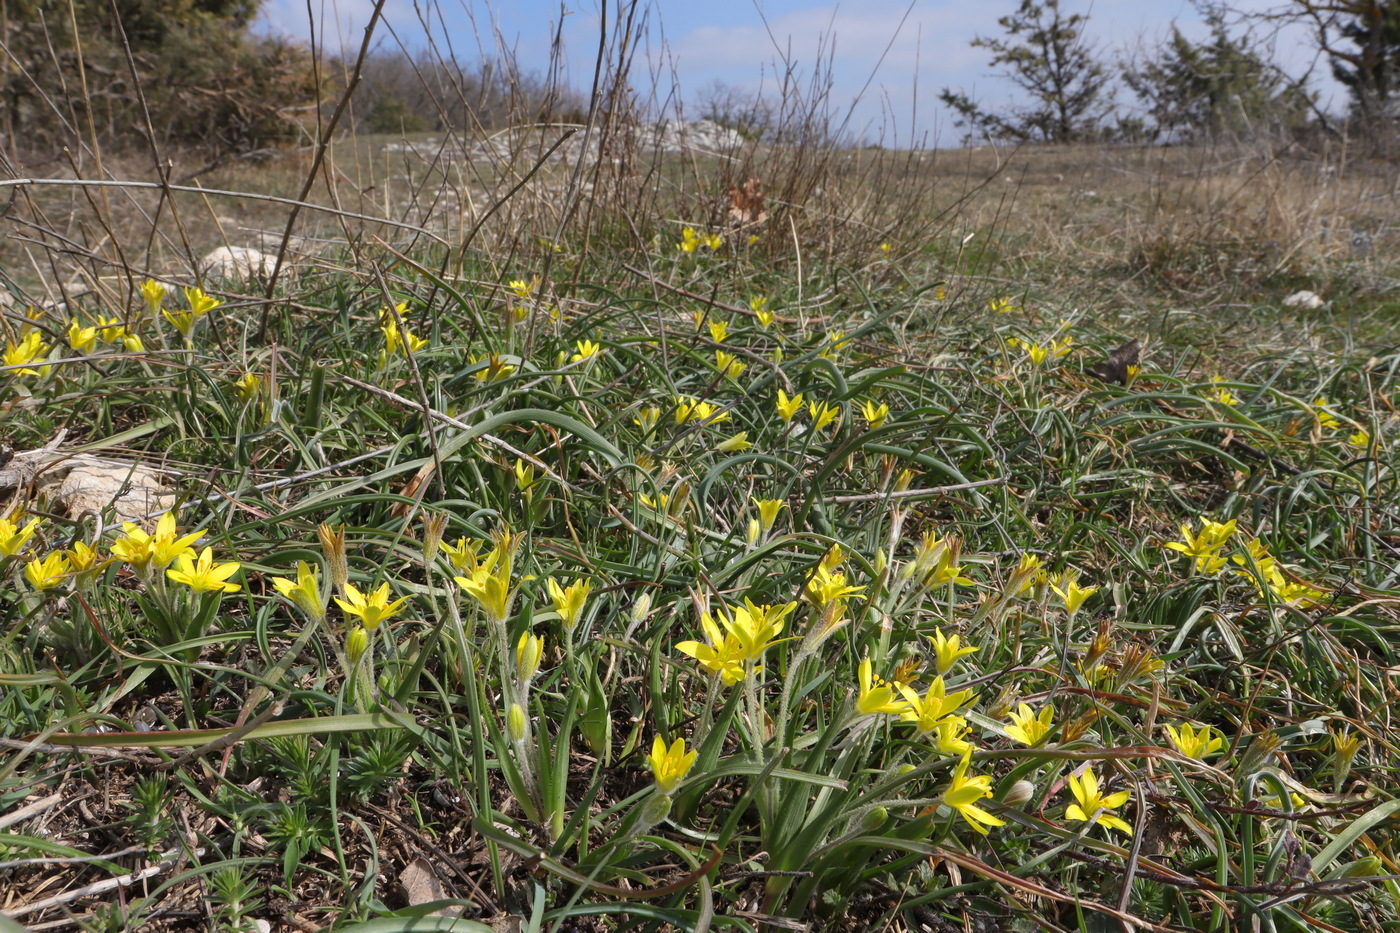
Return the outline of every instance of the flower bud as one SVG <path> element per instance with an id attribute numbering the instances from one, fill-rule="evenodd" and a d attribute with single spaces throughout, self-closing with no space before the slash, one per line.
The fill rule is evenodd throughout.
<path id="1" fill-rule="evenodd" d="M 643 804 L 634 831 L 639 834 L 645 832 L 667 818 L 671 812 L 672 803 L 669 794 L 653 793 Z"/>
<path id="2" fill-rule="evenodd" d="M 1326 880 L 1378 876 L 1386 873 L 1380 859 L 1375 856 L 1369 856 L 1348 863 L 1331 873 Z"/>
<path id="3" fill-rule="evenodd" d="M 888 818 L 888 810 L 884 807 L 877 807 L 867 811 L 861 816 L 857 828 L 860 833 L 865 834 L 874 832 L 884 825 Z"/>
<path id="4" fill-rule="evenodd" d="M 543 650 L 543 636 L 533 636 L 528 632 L 524 632 L 517 643 L 516 654 L 516 670 L 522 684 L 528 684 L 538 671 Z"/>
<path id="5" fill-rule="evenodd" d="M 652 595 L 649 589 L 639 595 L 632 605 L 630 612 L 630 620 L 632 624 L 640 624 L 649 614 L 651 610 L 652 600 Z"/>
<path id="6" fill-rule="evenodd" d="M 1029 781 L 1023 779 L 1015 782 L 1007 789 L 1002 798 L 1002 802 L 1008 806 L 1019 807 L 1030 801 L 1035 791 L 1034 785 Z"/>
<path id="7" fill-rule="evenodd" d="M 352 669 L 357 665 L 368 649 L 369 643 L 368 632 L 363 627 L 357 626 L 348 635 L 346 641 L 346 658 L 348 666 Z"/>
<path id="8" fill-rule="evenodd" d="M 752 546 L 757 543 L 762 530 L 759 520 L 750 518 L 747 524 L 747 530 L 746 539 L 748 544 Z"/>
<path id="9" fill-rule="evenodd" d="M 506 717 L 507 737 L 511 742 L 519 742 L 525 738 L 528 726 L 525 711 L 517 704 L 511 704 Z"/>

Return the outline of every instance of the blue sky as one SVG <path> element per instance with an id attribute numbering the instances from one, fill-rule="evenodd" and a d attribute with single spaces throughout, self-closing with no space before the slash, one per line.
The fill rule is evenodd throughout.
<path id="1" fill-rule="evenodd" d="M 935 97 L 943 87 L 963 88 L 980 100 L 993 103 L 1014 100 L 1013 89 L 990 72 L 987 51 L 969 46 L 974 35 L 998 35 L 997 19 L 1015 10 L 1018 0 L 904 0 L 846 0 L 837 4 L 800 0 L 655 0 L 647 10 L 649 29 L 643 59 L 661 74 L 663 87 L 677 81 L 683 99 L 695 101 L 717 82 L 751 91 L 775 89 L 786 56 L 807 76 L 820 55 L 832 58 L 833 108 L 844 114 L 854 104 L 852 129 L 866 138 L 905 143 L 915 134 L 942 145 L 955 145 L 960 137 Z M 499 34 L 526 70 L 544 70 L 561 13 L 559 0 L 482 3 L 465 0 L 438 0 L 432 30 L 440 45 L 447 38 L 463 60 L 479 56 L 476 35 Z M 1163 38 L 1175 20 L 1189 36 L 1205 32 L 1188 0 L 1061 0 L 1064 11 L 1090 14 L 1087 38 L 1103 49 L 1118 53 Z M 565 0 L 562 32 L 571 81 L 586 88 L 598 39 L 599 0 Z M 327 50 L 356 49 L 373 0 L 311 0 Z M 265 0 L 262 28 L 304 38 L 309 32 L 306 0 Z M 416 48 L 427 40 L 413 0 L 387 0 L 386 17 L 401 42 Z M 1315 60 L 1306 33 L 1293 32 L 1276 37 L 1276 59 L 1294 74 L 1305 73 Z M 1338 86 L 1315 67 L 1323 107 L 1338 110 L 1344 103 Z M 1236 0 L 1236 8 L 1263 9 L 1278 5 L 1274 0 Z M 395 39 L 381 29 L 384 48 L 395 48 Z"/>

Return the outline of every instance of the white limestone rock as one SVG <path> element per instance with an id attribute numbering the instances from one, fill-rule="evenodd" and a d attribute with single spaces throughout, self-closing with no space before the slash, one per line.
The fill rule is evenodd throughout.
<path id="1" fill-rule="evenodd" d="M 1326 303 L 1321 297 L 1314 292 L 1307 290 L 1301 290 L 1284 298 L 1282 303 L 1285 307 L 1312 310 L 1323 307 Z"/>
<path id="2" fill-rule="evenodd" d="M 272 274 L 276 261 L 274 256 L 253 248 L 223 246 L 211 251 L 200 262 L 200 273 L 209 282 L 244 281 L 267 278 Z"/>

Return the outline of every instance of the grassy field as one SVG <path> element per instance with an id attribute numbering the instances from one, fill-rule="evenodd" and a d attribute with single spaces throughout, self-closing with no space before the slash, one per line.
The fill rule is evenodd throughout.
<path id="1" fill-rule="evenodd" d="M 917 152 L 748 150 L 737 159 L 631 155 L 573 172 L 524 138 L 504 155 L 472 158 L 423 139 L 344 142 L 302 211 L 279 282 L 197 279 L 191 261 L 218 244 L 278 248 L 293 199 L 310 165 L 304 155 L 225 170 L 180 190 L 21 185 L 0 256 L 16 300 L 3 317 L 0 482 L 0 912 L 32 929 L 405 930 L 1383 930 L 1400 924 L 1393 674 L 1400 623 L 1400 496 L 1397 492 L 1397 188 L 1386 167 L 1292 149 L 1095 149 Z M 754 176 L 768 193 L 764 214 L 735 219 L 727 191 Z M 107 475 L 106 500 L 80 499 L 80 468 Z M 1321 308 L 1284 306 L 1300 288 L 1320 294 Z"/>

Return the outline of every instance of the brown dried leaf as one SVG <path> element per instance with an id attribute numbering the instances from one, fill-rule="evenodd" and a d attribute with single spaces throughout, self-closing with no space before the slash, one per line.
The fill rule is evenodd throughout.
<path id="1" fill-rule="evenodd" d="M 453 897 L 439 878 L 429 861 L 422 856 L 418 856 L 408 863 L 400 874 L 399 881 L 404 896 L 410 907 Z M 461 913 L 461 907 L 447 907 L 433 912 L 432 916 L 458 917 Z"/>
<path id="2" fill-rule="evenodd" d="M 765 199 L 758 178 L 749 178 L 740 187 L 730 188 L 729 193 L 730 201 L 729 216 L 737 225 L 744 226 L 763 224 L 768 218 L 768 213 L 765 207 Z"/>

